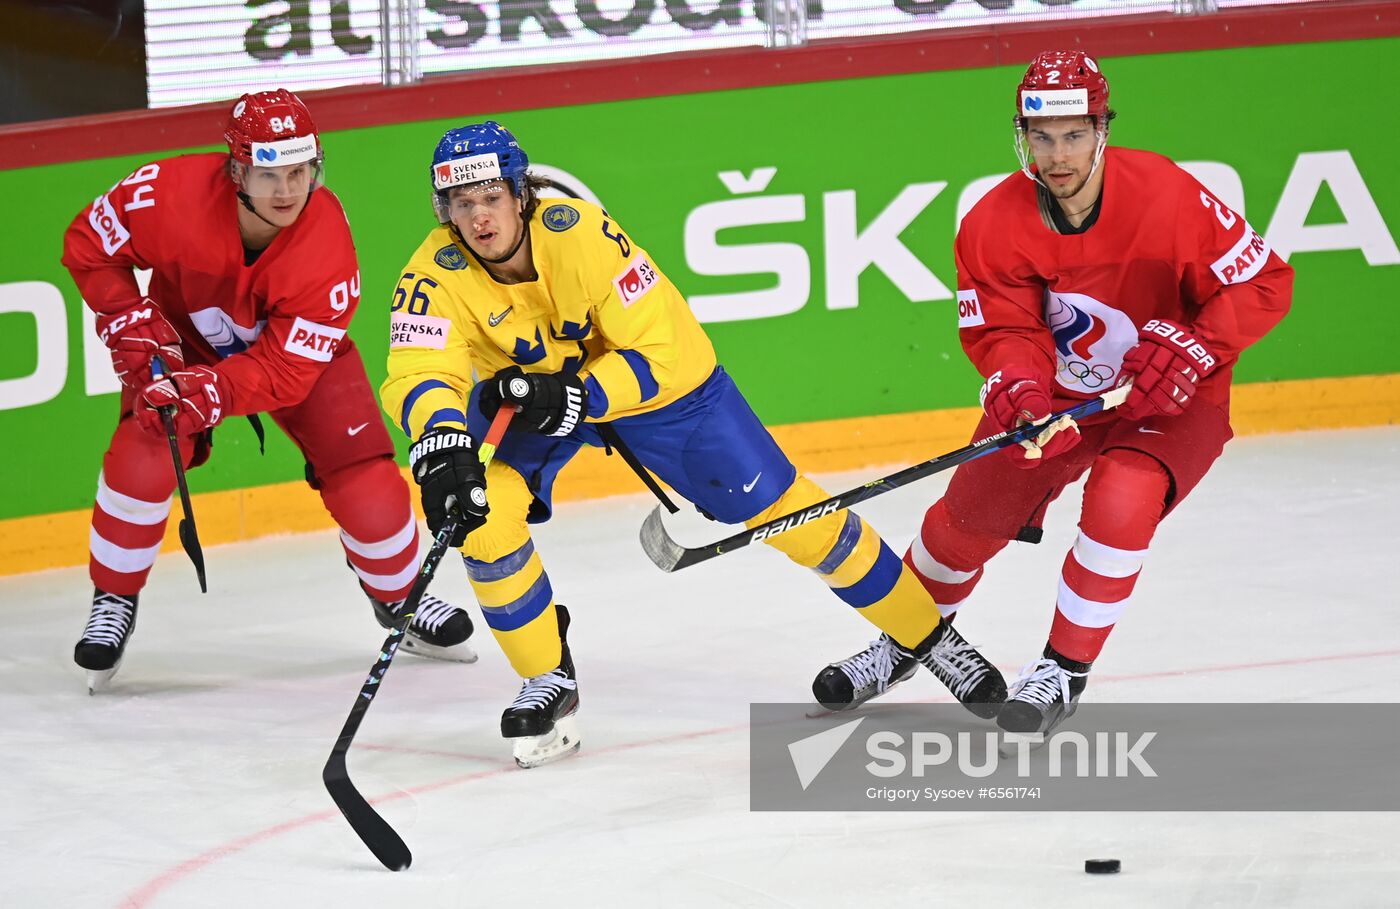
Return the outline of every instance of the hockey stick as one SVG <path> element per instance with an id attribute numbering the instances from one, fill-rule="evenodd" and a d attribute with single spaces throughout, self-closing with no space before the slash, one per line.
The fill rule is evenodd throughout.
<path id="1" fill-rule="evenodd" d="M 1051 416 L 1048 422 L 1029 424 L 976 441 L 962 448 L 906 468 L 793 513 L 779 517 L 711 544 L 693 548 L 682 547 L 668 534 L 664 526 L 660 507 L 654 508 L 645 520 L 640 532 L 641 544 L 648 557 L 663 571 L 672 572 L 738 549 L 939 472 L 975 459 L 991 452 L 1034 438 L 1051 423 L 1063 417 L 1078 419 L 1118 406 L 1126 399 L 1130 386 L 1125 385 Z"/>
<path id="2" fill-rule="evenodd" d="M 460 511 L 454 506 L 450 508 L 446 519 L 440 528 L 406 599 L 400 607 L 394 625 L 382 646 L 378 660 L 369 673 L 323 769 L 323 782 L 332 799 L 355 832 L 384 866 L 394 871 L 406 870 L 411 863 L 412 854 L 403 840 L 358 791 L 349 777 L 346 759 L 348 750 L 413 618 L 423 595 L 462 520 Z M 502 407 L 497 413 L 479 449 L 479 456 L 484 467 L 489 464 L 515 412 L 511 407 Z"/>
<path id="3" fill-rule="evenodd" d="M 203 553 L 197 534 L 187 482 L 174 422 L 175 405 L 168 405 L 159 409 L 171 450 L 182 509 L 182 517 L 178 526 L 178 535 L 184 549 L 194 566 L 202 593 L 207 593 L 206 573 Z M 165 364 L 159 355 L 153 355 L 151 364 L 152 376 L 158 380 L 167 377 L 168 372 Z"/>

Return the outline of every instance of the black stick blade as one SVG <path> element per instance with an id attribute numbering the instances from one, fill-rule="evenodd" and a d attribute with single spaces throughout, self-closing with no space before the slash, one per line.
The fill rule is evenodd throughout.
<path id="1" fill-rule="evenodd" d="M 413 856 L 404 841 L 364 798 L 349 779 L 344 755 L 337 751 L 332 754 L 324 767 L 322 777 L 328 793 L 352 828 L 379 861 L 388 869 L 395 872 L 409 869 Z"/>
<path id="2" fill-rule="evenodd" d="M 194 524 L 187 518 L 181 518 L 178 527 L 178 534 L 184 549 L 195 568 L 199 585 L 202 593 L 207 593 L 207 585 L 204 558 L 201 547 Z"/>

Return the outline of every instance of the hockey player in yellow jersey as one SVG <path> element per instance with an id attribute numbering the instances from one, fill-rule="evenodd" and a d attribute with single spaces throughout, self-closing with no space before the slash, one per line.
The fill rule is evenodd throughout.
<path id="1" fill-rule="evenodd" d="M 610 214 L 583 200 L 539 199 L 541 180 L 528 173 L 528 157 L 509 131 L 489 121 L 448 131 L 437 146 L 430 173 L 438 225 L 412 255 L 393 294 L 388 376 L 380 391 L 385 410 L 411 440 L 410 462 L 430 528 L 436 532 L 454 506 L 464 517 L 457 540 L 486 623 L 524 683 L 501 723 L 521 766 L 536 766 L 577 750 L 577 682 L 567 642 L 568 611 L 557 601 L 527 525 L 549 519 L 553 478 L 583 444 L 622 448 L 705 514 L 725 523 L 759 524 L 827 498 L 827 493 L 795 470 L 717 360 L 713 347 L 676 286 Z M 841 510 L 764 540 L 810 570 L 880 630 L 880 646 L 863 652 L 863 661 L 890 661 L 895 671 L 851 659 L 827 668 L 812 687 L 819 702 L 834 710 L 854 707 L 926 665 L 972 712 L 991 718 L 1006 695 L 1001 674 L 944 621 L 924 588 L 863 519 Z M 503 404 L 519 409 L 490 466 L 483 469 L 476 450 L 489 420 Z"/>

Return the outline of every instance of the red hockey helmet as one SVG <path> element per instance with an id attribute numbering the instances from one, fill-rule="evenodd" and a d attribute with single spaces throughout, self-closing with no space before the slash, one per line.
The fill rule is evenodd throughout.
<path id="1" fill-rule="evenodd" d="M 1093 116 L 1101 128 L 1107 127 L 1109 87 L 1094 58 L 1080 51 L 1046 51 L 1037 55 L 1028 68 L 1017 89 L 1017 123 L 1028 117 L 1069 116 Z"/>
<path id="2" fill-rule="evenodd" d="M 313 161 L 319 163 L 322 154 L 316 127 L 306 106 L 296 95 L 285 89 L 244 94 L 232 107 L 224 136 L 233 160 L 251 166 L 274 166 Z"/>

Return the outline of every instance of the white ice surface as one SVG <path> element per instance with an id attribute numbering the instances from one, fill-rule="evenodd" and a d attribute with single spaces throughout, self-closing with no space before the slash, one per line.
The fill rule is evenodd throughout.
<path id="1" fill-rule="evenodd" d="M 1385 813 L 750 813 L 746 717 L 750 701 L 805 701 L 813 673 L 867 641 L 868 626 L 807 573 L 761 545 L 667 576 L 642 555 L 635 534 L 651 503 L 642 495 L 563 507 L 535 536 L 558 597 L 572 607 L 584 746 L 579 756 L 535 771 L 516 770 L 496 723 L 519 683 L 483 627 L 475 666 L 398 658 L 350 753 L 351 776 L 415 850 L 413 869 L 396 875 L 381 868 L 335 811 L 318 778 L 322 764 L 383 638 L 329 531 L 208 549 L 209 595 L 201 596 L 182 553 L 164 554 L 142 599 L 136 632 L 112 691 L 90 698 L 70 652 L 86 618 L 90 584 L 82 568 L 0 579 L 0 760 L 0 907 L 277 907 L 660 906 L 1364 906 L 1400 906 L 1400 819 Z M 1103 701 L 1395 701 L 1400 647 L 1399 428 L 1386 428 L 1239 439 L 1157 538 L 1133 603 L 1097 665 L 1085 698 Z M 958 626 L 1011 676 L 1043 646 L 1060 563 L 1075 531 L 1078 487 L 1051 509 L 1044 545 L 1014 545 L 996 559 Z M 861 511 L 900 552 L 946 480 L 939 476 L 864 504 Z M 461 563 L 449 558 L 433 591 L 461 602 L 469 600 Z M 947 701 L 948 693 L 922 672 L 890 699 Z M 724 534 L 698 520 L 677 523 L 676 535 L 692 545 Z M 1086 876 L 1081 866 L 1090 856 L 1122 859 L 1119 876 Z M 833 492 L 882 473 L 875 470 L 821 478 Z"/>

